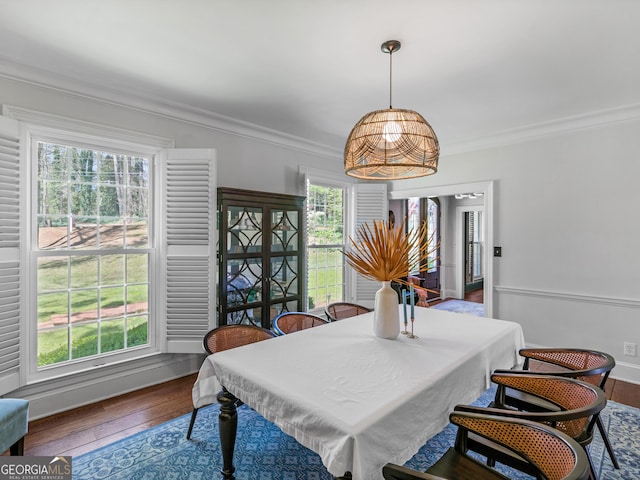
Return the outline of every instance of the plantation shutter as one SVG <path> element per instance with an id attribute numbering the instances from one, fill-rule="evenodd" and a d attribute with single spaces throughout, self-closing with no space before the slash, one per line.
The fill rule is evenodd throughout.
<path id="1" fill-rule="evenodd" d="M 20 170 L 19 147 L 19 122 L 0 116 L 0 396 L 20 387 L 20 363 L 21 287 L 20 228 Z"/>
<path id="2" fill-rule="evenodd" d="M 351 234 L 352 238 L 356 239 L 355 232 L 360 225 L 364 223 L 370 223 L 374 220 L 378 221 L 387 219 L 388 213 L 387 184 L 370 183 L 355 185 L 355 220 L 354 230 Z M 355 303 L 361 303 L 370 304 L 374 301 L 375 293 L 380 287 L 380 283 L 364 278 L 350 269 L 353 276 Z"/>
<path id="3" fill-rule="evenodd" d="M 164 302 L 166 353 L 203 353 L 202 341 L 205 333 L 215 326 L 216 302 L 216 241 L 217 235 L 216 212 L 216 176 L 215 151 L 211 149 L 172 149 L 167 151 L 166 159 L 161 168 L 163 191 L 162 211 L 163 227 L 163 250 L 161 262 L 164 270 Z"/>

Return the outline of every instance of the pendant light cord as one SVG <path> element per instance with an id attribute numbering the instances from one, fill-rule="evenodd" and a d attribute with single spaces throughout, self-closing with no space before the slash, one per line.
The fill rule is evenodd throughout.
<path id="1" fill-rule="evenodd" d="M 390 71 L 389 78 L 389 109 L 392 109 L 392 58 L 393 50 L 392 47 L 389 51 L 390 60 L 390 64 L 389 71 Z"/>

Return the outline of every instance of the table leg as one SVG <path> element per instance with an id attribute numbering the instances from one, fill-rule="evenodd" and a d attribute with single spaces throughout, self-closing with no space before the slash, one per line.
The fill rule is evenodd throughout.
<path id="1" fill-rule="evenodd" d="M 220 411 L 218 419 L 221 448 L 223 459 L 223 468 L 221 471 L 224 480 L 235 480 L 234 474 L 235 468 L 233 465 L 233 458 L 237 429 L 237 398 L 225 389 L 217 394 L 217 399 L 220 405 Z"/>
<path id="2" fill-rule="evenodd" d="M 338 477 L 333 477 L 334 480 L 352 480 L 352 476 L 351 472 L 344 472 L 346 473 L 342 476 Z"/>

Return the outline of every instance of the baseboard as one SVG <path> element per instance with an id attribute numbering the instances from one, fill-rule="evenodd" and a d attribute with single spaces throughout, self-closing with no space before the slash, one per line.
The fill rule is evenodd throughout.
<path id="1" fill-rule="evenodd" d="M 11 396 L 24 398 L 30 401 L 29 416 L 30 421 L 103 400 L 126 393 L 181 377 L 197 372 L 203 360 L 203 355 L 163 354 L 142 359 L 75 375 L 41 382 L 24 387 L 12 393 Z"/>
<path id="2" fill-rule="evenodd" d="M 441 292 L 441 297 L 442 299 L 453 298 L 457 298 L 456 295 L 456 290 L 454 289 L 442 289 Z"/>
<path id="3" fill-rule="evenodd" d="M 635 384 L 640 385 L 640 366 L 623 362 L 616 362 L 616 365 L 609 377 L 626 382 Z"/>

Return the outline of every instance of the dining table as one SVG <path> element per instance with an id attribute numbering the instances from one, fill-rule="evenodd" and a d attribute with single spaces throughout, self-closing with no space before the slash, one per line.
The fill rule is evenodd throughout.
<path id="1" fill-rule="evenodd" d="M 306 447 L 317 453 L 329 473 L 335 477 L 350 476 L 355 480 L 382 480 L 382 467 L 388 462 L 403 464 L 448 424 L 448 416 L 456 404 L 474 402 L 490 385 L 490 375 L 496 369 L 512 368 L 522 362 L 518 349 L 525 347 L 522 327 L 515 322 L 421 307 L 415 307 L 415 322 L 407 321 L 407 329 L 415 335 L 400 334 L 396 339 L 377 338 L 373 328 L 374 311 L 263 341 L 209 355 L 203 363 L 193 388 L 194 408 L 218 401 L 220 405 L 218 421 L 223 462 L 222 475 L 225 480 L 235 479 L 233 462 L 239 401 L 247 405 Z M 399 305 L 401 324 L 403 317 L 403 306 Z"/>

